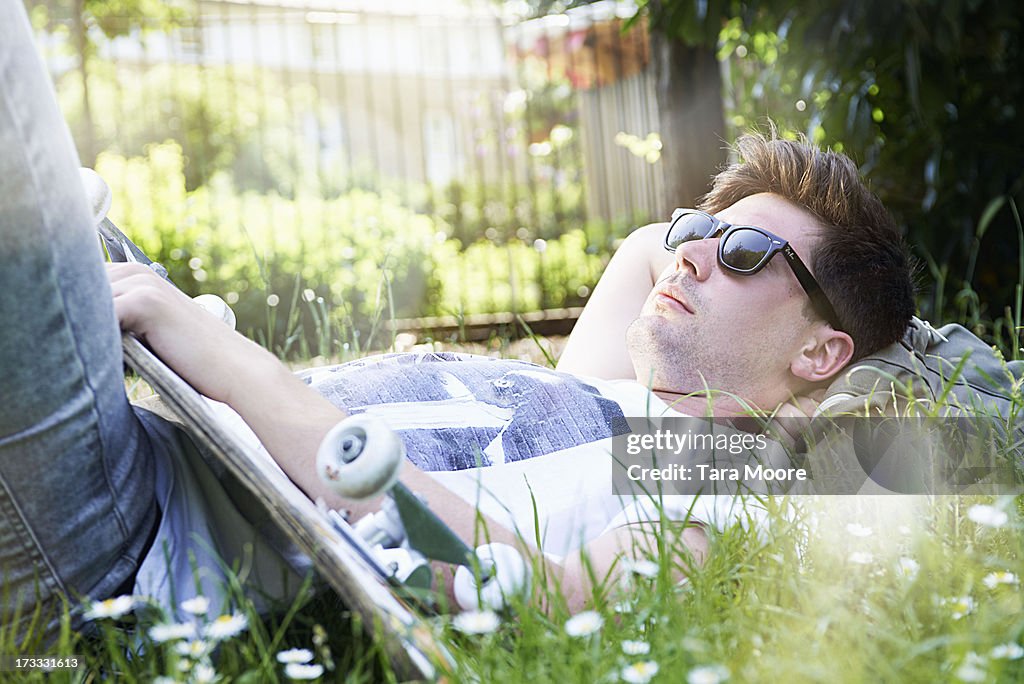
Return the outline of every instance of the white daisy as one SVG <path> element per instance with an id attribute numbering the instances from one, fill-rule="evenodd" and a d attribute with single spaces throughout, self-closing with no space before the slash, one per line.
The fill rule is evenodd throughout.
<path id="1" fill-rule="evenodd" d="M 600 630 L 603 624 L 603 619 L 596 611 L 584 611 L 570 618 L 565 625 L 565 630 L 568 635 L 572 637 L 585 637 L 593 634 Z"/>
<path id="2" fill-rule="evenodd" d="M 943 599 L 941 605 L 949 607 L 951 611 L 951 616 L 954 620 L 958 620 L 973 612 L 974 606 L 974 601 L 972 597 L 968 596 L 954 597 Z"/>
<path id="3" fill-rule="evenodd" d="M 133 609 L 135 602 L 135 597 L 128 595 L 125 595 L 92 603 L 89 608 L 84 614 L 85 620 L 108 619 L 117 619 L 122 617 Z"/>
<path id="4" fill-rule="evenodd" d="M 649 653 L 651 648 L 649 643 L 642 641 L 627 640 L 622 642 L 622 650 L 624 654 L 632 656 L 645 655 Z"/>
<path id="5" fill-rule="evenodd" d="M 166 623 L 152 626 L 147 632 L 151 640 L 157 643 L 164 643 L 170 641 L 184 639 L 190 639 L 194 637 L 196 633 L 195 625 L 191 623 Z"/>
<path id="6" fill-rule="evenodd" d="M 192 671 L 190 681 L 199 684 L 211 684 L 219 679 L 219 676 L 211 665 L 207 663 L 197 663 Z"/>
<path id="7" fill-rule="evenodd" d="M 177 684 L 178 680 L 172 677 L 166 676 L 157 676 L 153 681 L 152 679 L 152 684 Z"/>
<path id="8" fill-rule="evenodd" d="M 642 661 L 623 668 L 620 674 L 622 680 L 630 684 L 646 684 L 657 674 L 659 667 L 657 663 L 653 661 Z"/>
<path id="9" fill-rule="evenodd" d="M 190 599 L 183 601 L 180 605 L 183 611 L 193 615 L 206 615 L 209 609 L 210 602 L 209 599 L 203 596 L 197 596 Z"/>
<path id="10" fill-rule="evenodd" d="M 855 523 L 848 523 L 846 527 L 847 532 L 853 536 L 861 538 L 865 538 L 871 536 L 873 532 L 872 528 Z"/>
<path id="11" fill-rule="evenodd" d="M 897 574 L 910 580 L 914 580 L 918 574 L 920 567 L 919 563 L 914 559 L 907 557 L 900 557 L 897 561 Z"/>
<path id="12" fill-rule="evenodd" d="M 452 624 L 455 629 L 466 634 L 488 634 L 497 630 L 500 625 L 500 619 L 498 615 L 492 611 L 466 611 L 461 613 L 453 619 Z"/>
<path id="13" fill-rule="evenodd" d="M 990 589 L 994 589 L 1000 585 L 1015 585 L 1019 583 L 1018 577 L 1014 573 L 1005 571 L 996 571 L 985 576 L 982 581 L 985 586 Z"/>
<path id="14" fill-rule="evenodd" d="M 625 566 L 628 570 L 634 574 L 647 578 L 652 579 L 657 577 L 659 572 L 659 564 L 649 559 L 642 559 L 640 560 L 628 560 Z"/>
<path id="15" fill-rule="evenodd" d="M 282 651 L 277 653 L 276 658 L 278 662 L 283 664 L 294 663 L 304 664 L 310 662 L 314 656 L 313 652 L 307 649 L 297 648 Z"/>
<path id="16" fill-rule="evenodd" d="M 986 670 L 987 662 L 973 651 L 968 653 L 964 661 L 956 671 L 955 676 L 960 680 L 966 682 L 983 682 L 988 679 Z"/>
<path id="17" fill-rule="evenodd" d="M 720 665 L 714 665 L 712 666 L 703 666 L 695 668 L 688 673 L 687 680 L 687 684 L 719 684 L 729 679 L 729 673 L 727 669 Z"/>
<path id="18" fill-rule="evenodd" d="M 205 627 L 204 632 L 205 637 L 216 640 L 223 640 L 236 636 L 246 629 L 248 625 L 247 619 L 245 615 L 236 613 L 231 615 L 222 615 Z"/>
<path id="19" fill-rule="evenodd" d="M 289 679 L 296 680 L 311 680 L 316 679 L 322 676 L 324 672 L 323 666 L 318 664 L 305 664 L 294 662 L 287 664 L 284 669 L 285 674 Z"/>
<path id="20" fill-rule="evenodd" d="M 869 552 L 861 551 L 857 551 L 850 554 L 848 558 L 848 561 L 855 564 L 866 565 L 871 564 L 874 560 L 874 556 Z"/>
<path id="21" fill-rule="evenodd" d="M 980 525 L 996 528 L 1001 527 L 1007 523 L 1008 519 L 1007 513 L 992 505 L 978 504 L 970 507 L 967 512 L 967 517 L 972 521 Z"/>
<path id="22" fill-rule="evenodd" d="M 989 654 L 990 658 L 997 659 L 1016 660 L 1024 657 L 1024 647 L 1014 642 L 1009 642 L 992 648 Z"/>
<path id="23" fill-rule="evenodd" d="M 174 650 L 178 655 L 195 660 L 198 660 L 206 656 L 211 651 L 211 646 L 209 642 L 199 639 L 183 642 L 179 642 L 174 645 Z"/>

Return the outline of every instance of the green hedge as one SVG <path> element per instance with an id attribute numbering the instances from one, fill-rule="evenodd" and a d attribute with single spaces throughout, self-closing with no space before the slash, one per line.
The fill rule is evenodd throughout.
<path id="1" fill-rule="evenodd" d="M 519 310 L 578 305 L 584 301 L 608 259 L 607 249 L 589 245 L 584 229 L 575 229 L 550 240 L 516 239 L 498 245 L 483 237 L 468 244 L 451 237 L 452 229 L 446 222 L 403 206 L 396 195 L 357 189 L 333 199 L 301 194 L 293 199 L 251 191 L 239 192 L 224 173 L 194 190 L 186 190 L 185 159 L 177 142 L 147 145 L 144 157 L 125 157 L 108 151 L 100 155 L 96 168 L 112 187 L 114 199 L 110 217 L 152 258 L 166 265 L 174 282 L 191 295 L 209 291 L 225 297 L 236 311 L 239 329 L 282 355 L 330 355 L 344 346 L 386 346 L 391 340 L 381 336 L 381 322 L 393 318 Z"/>

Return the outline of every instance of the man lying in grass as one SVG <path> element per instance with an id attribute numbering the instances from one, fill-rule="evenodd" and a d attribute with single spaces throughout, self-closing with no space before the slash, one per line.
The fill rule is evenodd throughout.
<path id="1" fill-rule="evenodd" d="M 135 333 L 197 390 L 234 408 L 257 434 L 268 452 L 307 495 L 351 510 L 317 478 L 312 464 L 322 437 L 351 410 L 381 415 L 404 438 L 410 458 L 400 477 L 466 540 L 476 539 L 478 472 L 490 496 L 479 502 L 492 541 L 539 540 L 574 607 L 587 601 L 589 577 L 601 577 L 652 530 L 659 514 L 678 522 L 683 542 L 698 559 L 708 550 L 705 527 L 718 523 L 714 496 L 656 508 L 610 495 L 611 426 L 620 416 L 738 414 L 744 403 L 766 412 L 806 414 L 815 397 L 846 364 L 900 338 L 914 310 L 906 255 L 890 217 L 860 181 L 851 160 L 795 142 L 751 136 L 737 144 L 742 161 L 719 174 L 701 209 L 678 210 L 671 221 L 635 230 L 615 256 L 574 331 L 556 371 L 518 362 L 434 354 L 377 358 L 297 378 L 267 351 L 232 331 L 142 265 L 103 265 L 78 174 L 78 164 L 18 1 L 0 5 L 0 232 L 0 309 L 7 324 L 0 345 L 0 394 L 5 402 L 0 423 L 0 561 L 4 576 L 3 623 L 11 625 L 17 604 L 133 593 L 169 598 L 191 583 L 191 577 L 169 578 L 154 567 L 187 567 L 190 554 L 213 566 L 193 534 L 214 543 L 245 537 L 222 494 L 199 488 L 177 457 L 192 447 L 177 427 L 128 403 L 124 390 L 118 328 Z M 230 564 L 235 558 L 224 548 L 213 548 Z"/>

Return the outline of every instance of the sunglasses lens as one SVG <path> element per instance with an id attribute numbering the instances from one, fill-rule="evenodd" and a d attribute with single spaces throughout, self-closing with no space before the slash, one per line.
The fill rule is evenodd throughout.
<path id="1" fill-rule="evenodd" d="M 742 272 L 752 272 L 762 264 L 772 245 L 771 238 L 757 231 L 746 229 L 738 229 L 728 235 L 721 247 L 722 260 L 729 267 Z"/>
<path id="2" fill-rule="evenodd" d="M 711 218 L 700 214 L 682 214 L 672 225 L 666 240 L 666 246 L 673 249 L 684 242 L 704 239 L 712 229 L 713 225 Z"/>

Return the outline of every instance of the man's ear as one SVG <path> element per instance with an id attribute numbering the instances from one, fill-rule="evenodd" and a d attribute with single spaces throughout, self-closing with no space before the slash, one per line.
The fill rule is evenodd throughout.
<path id="1" fill-rule="evenodd" d="M 811 383 L 817 384 L 829 380 L 837 374 L 849 363 L 854 351 L 854 344 L 851 337 L 845 332 L 837 331 L 828 326 L 819 325 L 791 363 L 791 372 L 796 376 Z"/>

